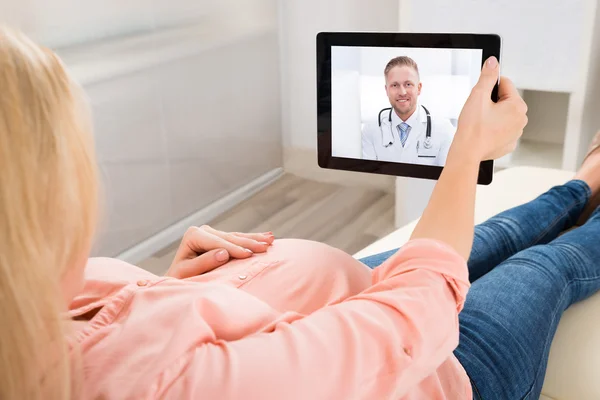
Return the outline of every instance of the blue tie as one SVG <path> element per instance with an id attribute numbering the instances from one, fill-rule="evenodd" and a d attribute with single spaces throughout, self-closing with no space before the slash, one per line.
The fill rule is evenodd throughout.
<path id="1" fill-rule="evenodd" d="M 398 124 L 398 128 L 400 132 L 400 138 L 402 146 L 404 147 L 406 143 L 409 133 L 410 127 L 409 125 L 403 122 L 399 125 Z"/>

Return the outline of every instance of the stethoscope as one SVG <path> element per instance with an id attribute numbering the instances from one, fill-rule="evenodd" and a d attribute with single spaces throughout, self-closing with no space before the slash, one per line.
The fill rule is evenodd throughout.
<path id="1" fill-rule="evenodd" d="M 385 108 L 380 111 L 378 119 L 381 134 L 382 142 L 383 143 L 383 134 L 381 117 L 384 112 L 389 110 L 389 117 L 388 119 L 390 123 L 390 131 L 393 142 L 388 142 L 390 143 L 382 145 L 386 148 L 392 146 L 395 142 L 395 137 L 393 133 L 393 128 L 391 123 L 392 121 L 392 116 L 393 108 Z M 423 145 L 425 149 L 432 149 L 431 130 L 431 116 L 429 110 L 424 106 L 420 106 L 425 110 L 427 118 L 426 138 Z M 417 152 L 419 145 L 417 142 Z"/>

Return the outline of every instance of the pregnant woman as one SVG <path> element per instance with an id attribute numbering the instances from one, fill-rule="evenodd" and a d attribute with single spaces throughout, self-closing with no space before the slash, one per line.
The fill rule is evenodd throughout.
<path id="1" fill-rule="evenodd" d="M 595 213 L 583 227 L 556 238 L 593 207 L 592 197 L 599 191 L 597 154 L 593 151 L 574 180 L 517 209 L 502 214 L 474 229 L 474 204 L 479 162 L 507 154 L 514 146 L 526 123 L 526 107 L 509 80 L 502 78 L 499 103 L 489 101 L 498 76 L 498 61 L 490 58 L 464 109 L 447 163 L 426 210 L 409 243 L 396 252 L 365 261 L 373 270 L 345 253 L 322 244 L 296 240 L 275 240 L 271 234 L 242 234 L 218 232 L 208 227 L 189 229 L 166 277 L 159 277 L 115 259 L 88 259 L 98 215 L 98 185 L 90 122 L 82 94 L 54 54 L 11 30 L 0 29 L 0 371 L 0 399 L 453 399 L 497 399 L 538 398 L 549 346 L 563 309 L 600 289 L 600 248 L 595 241 L 600 231 L 600 216 Z"/>

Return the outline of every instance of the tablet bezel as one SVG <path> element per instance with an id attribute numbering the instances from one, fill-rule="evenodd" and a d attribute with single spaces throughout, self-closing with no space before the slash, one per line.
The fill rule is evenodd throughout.
<path id="1" fill-rule="evenodd" d="M 358 47 L 405 47 L 457 49 L 479 49 L 483 50 L 482 65 L 489 57 L 494 56 L 500 61 L 501 53 L 501 39 L 499 35 L 491 34 L 459 34 L 437 33 L 374 33 L 352 32 L 322 32 L 317 34 L 317 114 L 318 136 L 318 164 L 321 168 L 342 170 L 437 180 L 444 167 L 335 157 L 332 156 L 332 113 L 331 103 L 332 79 L 331 46 Z M 478 178 L 478 185 L 489 185 L 493 179 L 494 161 L 490 160 L 481 163 Z M 492 100 L 497 102 L 498 90 L 498 83 L 492 93 Z"/>

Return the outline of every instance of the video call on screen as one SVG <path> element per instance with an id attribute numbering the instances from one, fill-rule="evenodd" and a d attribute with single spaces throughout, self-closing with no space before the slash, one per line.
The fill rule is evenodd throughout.
<path id="1" fill-rule="evenodd" d="M 393 48 L 381 47 L 347 47 L 333 46 L 332 54 L 332 156 L 336 157 L 438 166 L 444 166 L 449 148 L 453 140 L 459 115 L 473 87 L 479 78 L 482 64 L 482 49 Z"/>

